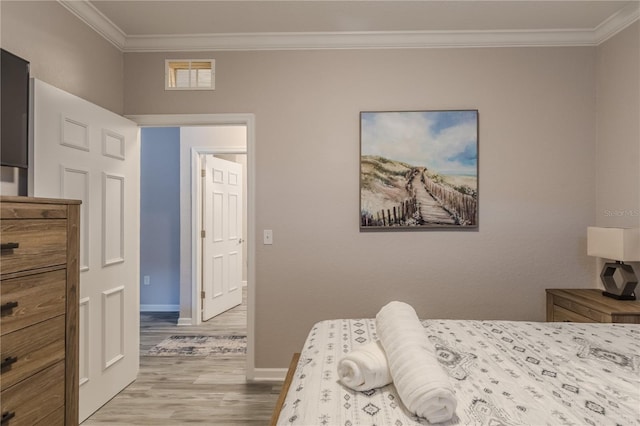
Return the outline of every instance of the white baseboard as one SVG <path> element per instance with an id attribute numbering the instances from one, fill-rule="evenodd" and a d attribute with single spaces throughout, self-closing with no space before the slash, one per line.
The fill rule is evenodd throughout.
<path id="1" fill-rule="evenodd" d="M 288 369 L 286 368 L 255 368 L 254 371 L 253 381 L 260 382 L 284 382 Z"/>
<path id="2" fill-rule="evenodd" d="M 178 319 L 177 326 L 189 326 L 193 325 L 193 322 L 191 317 L 182 317 Z"/>
<path id="3" fill-rule="evenodd" d="M 177 305 L 164 305 L 144 304 L 140 304 L 140 312 L 179 312 L 181 306 Z"/>

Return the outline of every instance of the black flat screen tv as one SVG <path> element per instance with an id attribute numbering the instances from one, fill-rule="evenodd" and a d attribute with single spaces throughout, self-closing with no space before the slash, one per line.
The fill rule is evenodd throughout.
<path id="1" fill-rule="evenodd" d="M 1 48 L 0 66 L 0 165 L 28 169 L 29 90 L 30 66 L 29 62 Z"/>

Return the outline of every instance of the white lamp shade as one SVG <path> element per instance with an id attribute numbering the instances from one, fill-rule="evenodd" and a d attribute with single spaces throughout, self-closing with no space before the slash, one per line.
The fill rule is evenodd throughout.
<path id="1" fill-rule="evenodd" d="M 640 228 L 616 228 L 594 227 L 588 227 L 588 233 L 587 254 L 590 256 L 598 257 L 625 262 L 632 261 L 640 261 Z"/>

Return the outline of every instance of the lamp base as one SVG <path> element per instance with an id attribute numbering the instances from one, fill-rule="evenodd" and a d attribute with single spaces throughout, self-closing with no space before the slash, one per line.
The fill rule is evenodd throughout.
<path id="1" fill-rule="evenodd" d="M 620 262 L 614 263 L 605 263 L 601 275 L 601 279 L 606 291 L 602 292 L 604 296 L 611 297 L 620 300 L 636 300 L 635 295 L 635 289 L 638 283 L 638 279 L 631 266 Z"/>
<path id="2" fill-rule="evenodd" d="M 634 293 L 630 295 L 620 295 L 608 292 L 603 290 L 602 295 L 608 297 L 618 300 L 636 300 L 636 297 Z"/>

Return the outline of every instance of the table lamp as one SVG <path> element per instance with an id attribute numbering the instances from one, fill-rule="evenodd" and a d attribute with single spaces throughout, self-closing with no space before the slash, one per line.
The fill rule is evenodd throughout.
<path id="1" fill-rule="evenodd" d="M 638 281 L 632 267 L 623 262 L 640 261 L 640 228 L 622 228 L 588 227 L 588 236 L 587 251 L 589 256 L 599 257 L 617 261 L 613 263 L 605 263 L 600 276 L 606 290 L 602 295 L 620 300 L 636 300 L 635 291 Z"/>

